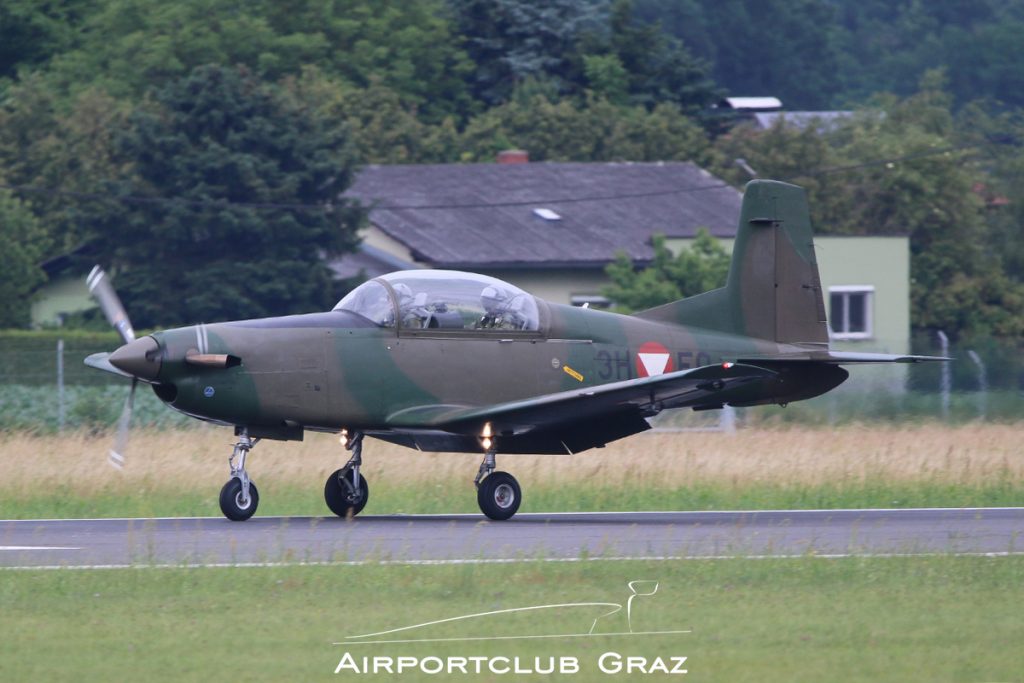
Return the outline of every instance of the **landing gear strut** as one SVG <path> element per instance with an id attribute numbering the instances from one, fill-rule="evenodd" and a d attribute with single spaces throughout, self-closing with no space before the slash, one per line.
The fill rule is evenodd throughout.
<path id="1" fill-rule="evenodd" d="M 369 494 L 367 480 L 360 474 L 362 444 L 363 436 L 362 432 L 355 432 L 349 435 L 343 432 L 344 444 L 346 449 L 353 453 L 345 466 L 331 474 L 326 481 L 324 493 L 325 500 L 330 510 L 340 517 L 346 518 L 358 514 L 366 505 Z"/>
<path id="2" fill-rule="evenodd" d="M 510 519 L 518 510 L 521 502 L 521 490 L 517 481 L 511 474 L 501 471 L 496 471 L 496 449 L 492 446 L 488 447 L 474 482 L 477 488 L 478 504 L 482 512 L 490 519 L 498 521 Z"/>
<path id="3" fill-rule="evenodd" d="M 249 452 L 259 440 L 250 438 L 247 430 L 243 428 L 238 433 L 239 438 L 229 459 L 231 477 L 221 490 L 219 500 L 221 509 L 226 518 L 233 521 L 244 521 L 252 517 L 258 507 L 259 497 L 258 491 L 255 485 L 250 479 L 245 467 L 246 458 Z"/>

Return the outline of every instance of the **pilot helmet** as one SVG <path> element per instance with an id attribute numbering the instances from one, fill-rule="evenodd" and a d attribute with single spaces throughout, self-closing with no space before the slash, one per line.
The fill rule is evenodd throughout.
<path id="1" fill-rule="evenodd" d="M 406 306 L 412 304 L 414 297 L 411 289 L 406 283 L 398 283 L 392 286 L 400 306 Z"/>
<path id="2" fill-rule="evenodd" d="M 481 301 L 486 311 L 490 312 L 498 309 L 500 305 L 507 297 L 503 291 L 496 287 L 488 284 L 481 293 Z"/>

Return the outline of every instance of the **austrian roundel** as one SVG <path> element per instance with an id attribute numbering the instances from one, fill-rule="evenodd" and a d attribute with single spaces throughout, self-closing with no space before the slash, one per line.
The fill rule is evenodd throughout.
<path id="1" fill-rule="evenodd" d="M 674 364 L 671 354 L 667 348 L 658 342 L 647 342 L 638 347 L 636 358 L 636 368 L 639 377 L 655 376 L 674 371 Z"/>

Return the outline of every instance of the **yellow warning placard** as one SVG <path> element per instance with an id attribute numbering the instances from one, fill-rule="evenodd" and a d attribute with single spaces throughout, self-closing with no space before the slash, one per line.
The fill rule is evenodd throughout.
<path id="1" fill-rule="evenodd" d="M 563 371 L 578 381 L 582 383 L 584 379 L 583 375 L 578 372 L 567 365 L 563 365 Z"/>

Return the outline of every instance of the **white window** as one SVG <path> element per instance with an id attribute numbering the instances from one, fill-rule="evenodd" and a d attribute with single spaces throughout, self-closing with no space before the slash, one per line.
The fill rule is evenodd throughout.
<path id="1" fill-rule="evenodd" d="M 611 306 L 611 301 L 606 297 L 595 294 L 579 294 L 575 295 L 571 295 L 570 300 L 571 305 L 579 307 L 583 307 L 602 310 L 608 310 Z"/>
<path id="2" fill-rule="evenodd" d="M 855 285 L 851 286 L 838 286 L 830 287 L 830 305 L 829 324 L 833 339 L 870 339 L 873 335 L 873 309 L 874 287 L 869 285 Z"/>

